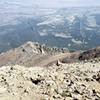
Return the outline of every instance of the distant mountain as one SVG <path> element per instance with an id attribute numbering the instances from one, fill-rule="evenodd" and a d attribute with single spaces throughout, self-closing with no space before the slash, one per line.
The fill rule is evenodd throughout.
<path id="1" fill-rule="evenodd" d="M 10 12 L 9 8 L 8 10 L 0 9 L 2 11 L 4 10 L 4 14 L 3 12 L 1 13 L 0 11 L 0 18 L 5 20 L 1 20 L 0 23 L 0 52 L 7 51 L 8 49 L 17 47 L 28 41 L 38 42 L 42 44 L 46 44 L 50 46 L 56 46 L 62 48 L 64 47 L 69 49 L 70 50 L 82 50 L 92 48 L 100 45 L 100 9 L 99 7 L 91 8 L 73 8 L 53 9 L 41 9 L 37 7 L 37 9 L 32 9 L 29 7 L 23 7 L 23 10 L 21 7 L 21 10 L 12 10 L 12 12 Z"/>

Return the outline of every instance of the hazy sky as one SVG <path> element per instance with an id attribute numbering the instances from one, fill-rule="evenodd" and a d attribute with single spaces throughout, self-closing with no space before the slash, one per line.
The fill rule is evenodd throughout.
<path id="1" fill-rule="evenodd" d="M 41 6 L 43 6 L 50 7 L 48 6 L 55 7 L 61 7 L 74 6 L 100 6 L 100 0 L 36 0 L 35 2 Z M 34 1 L 35 0 L 33 0 L 33 1 Z"/>
<path id="2" fill-rule="evenodd" d="M 72 6 L 70 7 L 79 6 L 100 6 L 100 0 L 4 0 L 0 0 L 0 2 L 3 1 L 2 2 L 6 1 L 4 2 L 14 2 L 28 5 L 32 5 L 35 4 L 40 6 L 41 7 L 67 7 Z"/>

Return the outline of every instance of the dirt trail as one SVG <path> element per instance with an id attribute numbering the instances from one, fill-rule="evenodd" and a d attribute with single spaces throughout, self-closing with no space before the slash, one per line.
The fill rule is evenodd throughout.
<path id="1" fill-rule="evenodd" d="M 61 54 L 51 55 L 52 56 L 48 55 L 44 57 L 42 58 L 44 59 L 40 59 L 40 58 L 35 60 L 36 63 L 34 64 L 37 66 L 46 66 L 53 63 L 57 62 L 59 60 L 63 59 L 67 57 L 69 58 L 71 55 L 70 53 L 59 53 Z"/>
<path id="2" fill-rule="evenodd" d="M 32 54 L 31 56 L 26 54 L 27 53 L 21 53 L 17 54 L 16 52 L 12 52 L 12 54 L 10 53 L 4 54 L 6 55 L 1 55 L 0 58 L 0 66 L 3 65 L 7 64 L 8 65 L 12 65 L 12 62 L 15 66 L 15 64 L 27 66 L 41 66 L 42 67 L 50 65 L 53 63 L 57 63 L 58 60 L 63 60 L 64 59 L 69 60 L 73 59 L 73 53 L 61 53 L 57 54 L 59 53 L 51 55 L 49 54 L 35 54 L 37 55 Z"/>

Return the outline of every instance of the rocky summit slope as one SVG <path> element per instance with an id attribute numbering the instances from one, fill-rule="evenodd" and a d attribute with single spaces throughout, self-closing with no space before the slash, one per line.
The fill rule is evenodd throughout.
<path id="1" fill-rule="evenodd" d="M 0 100 L 100 100 L 100 62 L 94 63 L 89 63 L 91 62 L 85 63 L 79 62 L 81 63 L 65 64 L 60 63 L 59 66 L 55 65 L 53 65 L 47 68 L 43 67 L 32 67 L 28 68 L 21 66 L 17 65 L 13 66 L 4 66 L 0 68 Z"/>

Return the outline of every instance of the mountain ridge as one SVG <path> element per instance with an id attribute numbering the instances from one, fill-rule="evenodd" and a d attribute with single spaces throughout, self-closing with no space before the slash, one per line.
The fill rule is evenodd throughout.
<path id="1" fill-rule="evenodd" d="M 98 57 L 100 57 L 100 47 L 94 48 L 96 49 L 92 49 L 85 51 L 81 51 L 71 52 L 67 49 L 63 48 L 65 49 L 60 49 L 56 47 L 48 47 L 45 45 L 41 45 L 38 43 L 30 42 L 28 42 L 24 44 L 17 48 L 12 49 L 4 53 L 1 53 L 0 56 L 0 66 L 9 65 L 16 65 L 16 64 L 25 66 L 29 67 L 27 66 L 41 66 L 41 67 L 50 65 L 54 63 L 57 64 L 58 60 L 59 61 L 63 63 L 72 63 L 74 62 L 87 60 L 94 59 Z"/>
<path id="2" fill-rule="evenodd" d="M 21 46 L 17 48 L 12 49 L 6 52 L 0 54 L 0 66 L 7 64 L 12 64 L 10 65 L 15 64 L 20 64 L 24 65 L 26 64 L 28 66 L 31 66 L 35 64 L 36 61 L 38 65 L 38 61 L 40 61 L 42 59 L 48 58 L 49 56 L 49 58 L 57 55 L 60 53 L 62 53 L 63 56 L 63 53 L 68 53 L 70 52 L 66 49 L 61 49 L 54 47 L 55 48 L 48 47 L 44 45 L 40 45 L 39 43 L 28 42 L 26 43 Z M 56 60 L 58 59 L 57 57 Z M 28 65 L 27 64 L 28 62 Z"/>

